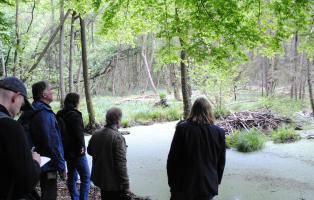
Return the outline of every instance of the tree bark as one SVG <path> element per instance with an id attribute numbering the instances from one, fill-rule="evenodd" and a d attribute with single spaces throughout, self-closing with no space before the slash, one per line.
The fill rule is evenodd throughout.
<path id="1" fill-rule="evenodd" d="M 191 95 L 190 97 L 191 92 L 189 88 L 188 75 L 187 64 L 188 62 L 186 52 L 184 48 L 185 48 L 185 45 L 183 39 L 179 37 L 179 39 L 180 45 L 182 49 L 180 53 L 180 60 L 181 78 L 181 82 L 182 94 L 184 109 L 184 119 L 187 119 L 190 113 L 192 105 L 191 100 Z M 175 8 L 175 17 L 177 22 L 179 22 L 178 8 Z M 179 28 L 177 28 L 177 31 L 179 34 L 183 31 Z"/>
<path id="2" fill-rule="evenodd" d="M 88 74 L 88 69 L 87 54 L 86 33 L 85 22 L 84 20 L 80 15 L 81 38 L 82 52 L 82 59 L 83 73 L 84 83 L 85 93 L 87 108 L 89 116 L 89 123 L 90 127 L 95 127 L 96 125 L 95 116 L 93 107 L 92 100 L 90 93 L 89 81 Z"/>
<path id="3" fill-rule="evenodd" d="M 72 15 L 71 22 L 70 39 L 70 46 L 69 63 L 69 92 L 73 92 L 73 65 L 74 49 L 74 24 L 75 20 L 76 12 L 73 12 Z"/>
<path id="4" fill-rule="evenodd" d="M 312 109 L 312 116 L 314 113 L 314 99 L 312 85 L 312 77 L 310 68 L 311 64 L 311 63 L 308 59 L 307 66 L 307 74 L 308 78 L 307 76 L 308 84 L 309 94 L 311 107 Z"/>
<path id="5" fill-rule="evenodd" d="M 0 54 L 1 58 L 2 72 L 2 77 L 5 78 L 7 76 L 6 71 L 6 67 L 4 59 L 3 50 L 4 50 L 1 40 L 0 43 Z"/>
<path id="6" fill-rule="evenodd" d="M 17 71 L 19 59 L 20 40 L 19 27 L 19 0 L 15 0 L 16 5 L 14 6 L 16 6 L 15 21 L 15 31 L 16 41 L 16 45 L 14 53 L 14 58 L 13 62 L 14 62 L 13 72 L 13 76 L 17 76 Z"/>
<path id="7" fill-rule="evenodd" d="M 293 90 L 294 88 L 293 94 L 294 94 L 293 96 L 296 101 L 298 97 L 297 77 L 298 71 L 298 63 L 299 65 L 298 59 L 299 55 L 298 57 L 298 32 L 296 32 L 294 39 L 294 65 L 293 82 Z"/>
<path id="8" fill-rule="evenodd" d="M 60 104 L 61 108 L 62 108 L 64 104 L 65 94 L 64 74 L 64 26 L 62 22 L 64 17 L 64 1 L 62 0 L 60 2 L 60 24 L 62 24 L 60 30 L 60 34 L 59 53 L 59 77 L 60 95 Z"/>
<path id="9" fill-rule="evenodd" d="M 182 100 L 180 94 L 179 89 L 179 85 L 177 76 L 176 72 L 176 68 L 175 64 L 171 64 L 170 67 L 170 77 L 171 85 L 173 89 L 174 93 L 174 98 L 179 101 L 181 101 Z"/>
<path id="10" fill-rule="evenodd" d="M 150 70 L 150 68 L 149 64 L 147 60 L 147 48 L 146 44 L 147 40 L 147 36 L 146 34 L 141 38 L 143 38 L 142 49 L 141 53 L 145 66 L 145 68 L 147 73 L 147 77 L 155 94 L 157 94 L 157 90 L 152 78 Z"/>
<path id="11" fill-rule="evenodd" d="M 76 85 L 76 92 L 79 93 L 80 93 L 80 89 L 79 91 L 80 87 L 80 85 L 81 79 L 80 81 L 81 77 L 82 65 L 82 60 L 80 60 L 79 67 L 78 72 L 77 70 Z"/>

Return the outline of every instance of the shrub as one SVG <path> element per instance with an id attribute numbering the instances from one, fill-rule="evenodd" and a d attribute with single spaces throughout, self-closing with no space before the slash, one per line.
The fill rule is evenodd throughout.
<path id="1" fill-rule="evenodd" d="M 294 142 L 301 139 L 301 136 L 297 133 L 296 132 L 293 128 L 286 127 L 282 127 L 272 132 L 272 139 L 274 143 L 289 143 Z"/>
<path id="2" fill-rule="evenodd" d="M 143 112 L 143 111 L 136 113 L 133 118 L 135 122 L 144 123 L 146 123 L 158 121 L 172 121 L 179 120 L 182 116 L 181 110 L 174 107 L 169 107 L 171 108 L 167 108 L 161 109 L 163 108 L 154 109 L 150 111 Z"/>
<path id="3" fill-rule="evenodd" d="M 161 93 L 159 94 L 160 100 L 162 100 L 166 98 L 166 94 L 165 93 Z"/>
<path id="4" fill-rule="evenodd" d="M 122 119 L 121 125 L 123 128 L 127 128 L 131 126 L 130 125 L 129 120 L 125 119 L 123 121 Z"/>
<path id="5" fill-rule="evenodd" d="M 218 118 L 224 117 L 230 114 L 231 114 L 230 110 L 229 110 L 225 107 L 219 107 L 215 108 L 213 112 L 215 119 L 220 119 Z"/>
<path id="6" fill-rule="evenodd" d="M 250 131 L 246 132 L 236 132 L 232 133 L 229 137 L 228 135 L 226 141 L 226 145 L 236 149 L 241 152 L 250 152 L 259 150 L 263 148 L 265 143 L 265 138 L 260 131 L 261 130 L 255 129 L 251 129 Z"/>

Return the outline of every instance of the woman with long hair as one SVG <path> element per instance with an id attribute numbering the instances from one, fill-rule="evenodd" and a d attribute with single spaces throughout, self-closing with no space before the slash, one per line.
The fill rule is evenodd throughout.
<path id="1" fill-rule="evenodd" d="M 218 187 L 221 182 L 225 164 L 225 134 L 224 130 L 215 125 L 211 106 L 207 99 L 203 97 L 196 99 L 192 107 L 191 112 L 187 120 L 178 123 L 172 142 L 168 157 L 167 164 L 168 183 L 170 187 L 171 196 L 171 200 L 211 200 L 214 196 L 218 194 Z"/>
<path id="2" fill-rule="evenodd" d="M 79 94 L 75 93 L 68 93 L 65 98 L 64 103 L 64 108 L 57 113 L 57 116 L 63 119 L 65 127 L 62 128 L 66 130 L 67 137 L 63 137 L 68 141 L 63 141 L 64 152 L 65 158 L 67 162 L 68 174 L 67 186 L 72 200 L 87 200 L 90 188 L 90 171 L 86 155 L 86 149 L 84 137 L 84 127 L 82 115 L 79 109 L 80 98 Z M 78 191 L 77 184 L 78 178 L 78 174 L 80 177 L 80 191 Z"/>

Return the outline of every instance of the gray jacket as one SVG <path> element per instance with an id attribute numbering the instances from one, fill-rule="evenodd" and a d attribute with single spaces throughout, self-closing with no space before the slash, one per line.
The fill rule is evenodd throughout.
<path id="1" fill-rule="evenodd" d="M 129 180 L 127 171 L 126 148 L 126 143 L 124 137 L 119 133 L 117 129 L 110 127 L 106 127 L 94 133 L 89 142 L 87 150 L 88 154 L 92 156 L 93 160 L 91 180 L 97 186 L 102 190 L 107 191 L 117 191 L 129 189 Z"/>

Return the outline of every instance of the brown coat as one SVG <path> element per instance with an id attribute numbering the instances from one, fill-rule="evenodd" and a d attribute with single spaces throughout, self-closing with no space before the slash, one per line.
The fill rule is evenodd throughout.
<path id="1" fill-rule="evenodd" d="M 117 129 L 110 127 L 106 127 L 93 134 L 89 142 L 87 150 L 88 154 L 92 156 L 93 160 L 91 180 L 97 186 L 102 190 L 107 191 L 117 191 L 129 189 L 129 180 L 127 171 L 126 148 L 126 143 L 124 137 L 119 133 Z"/>

